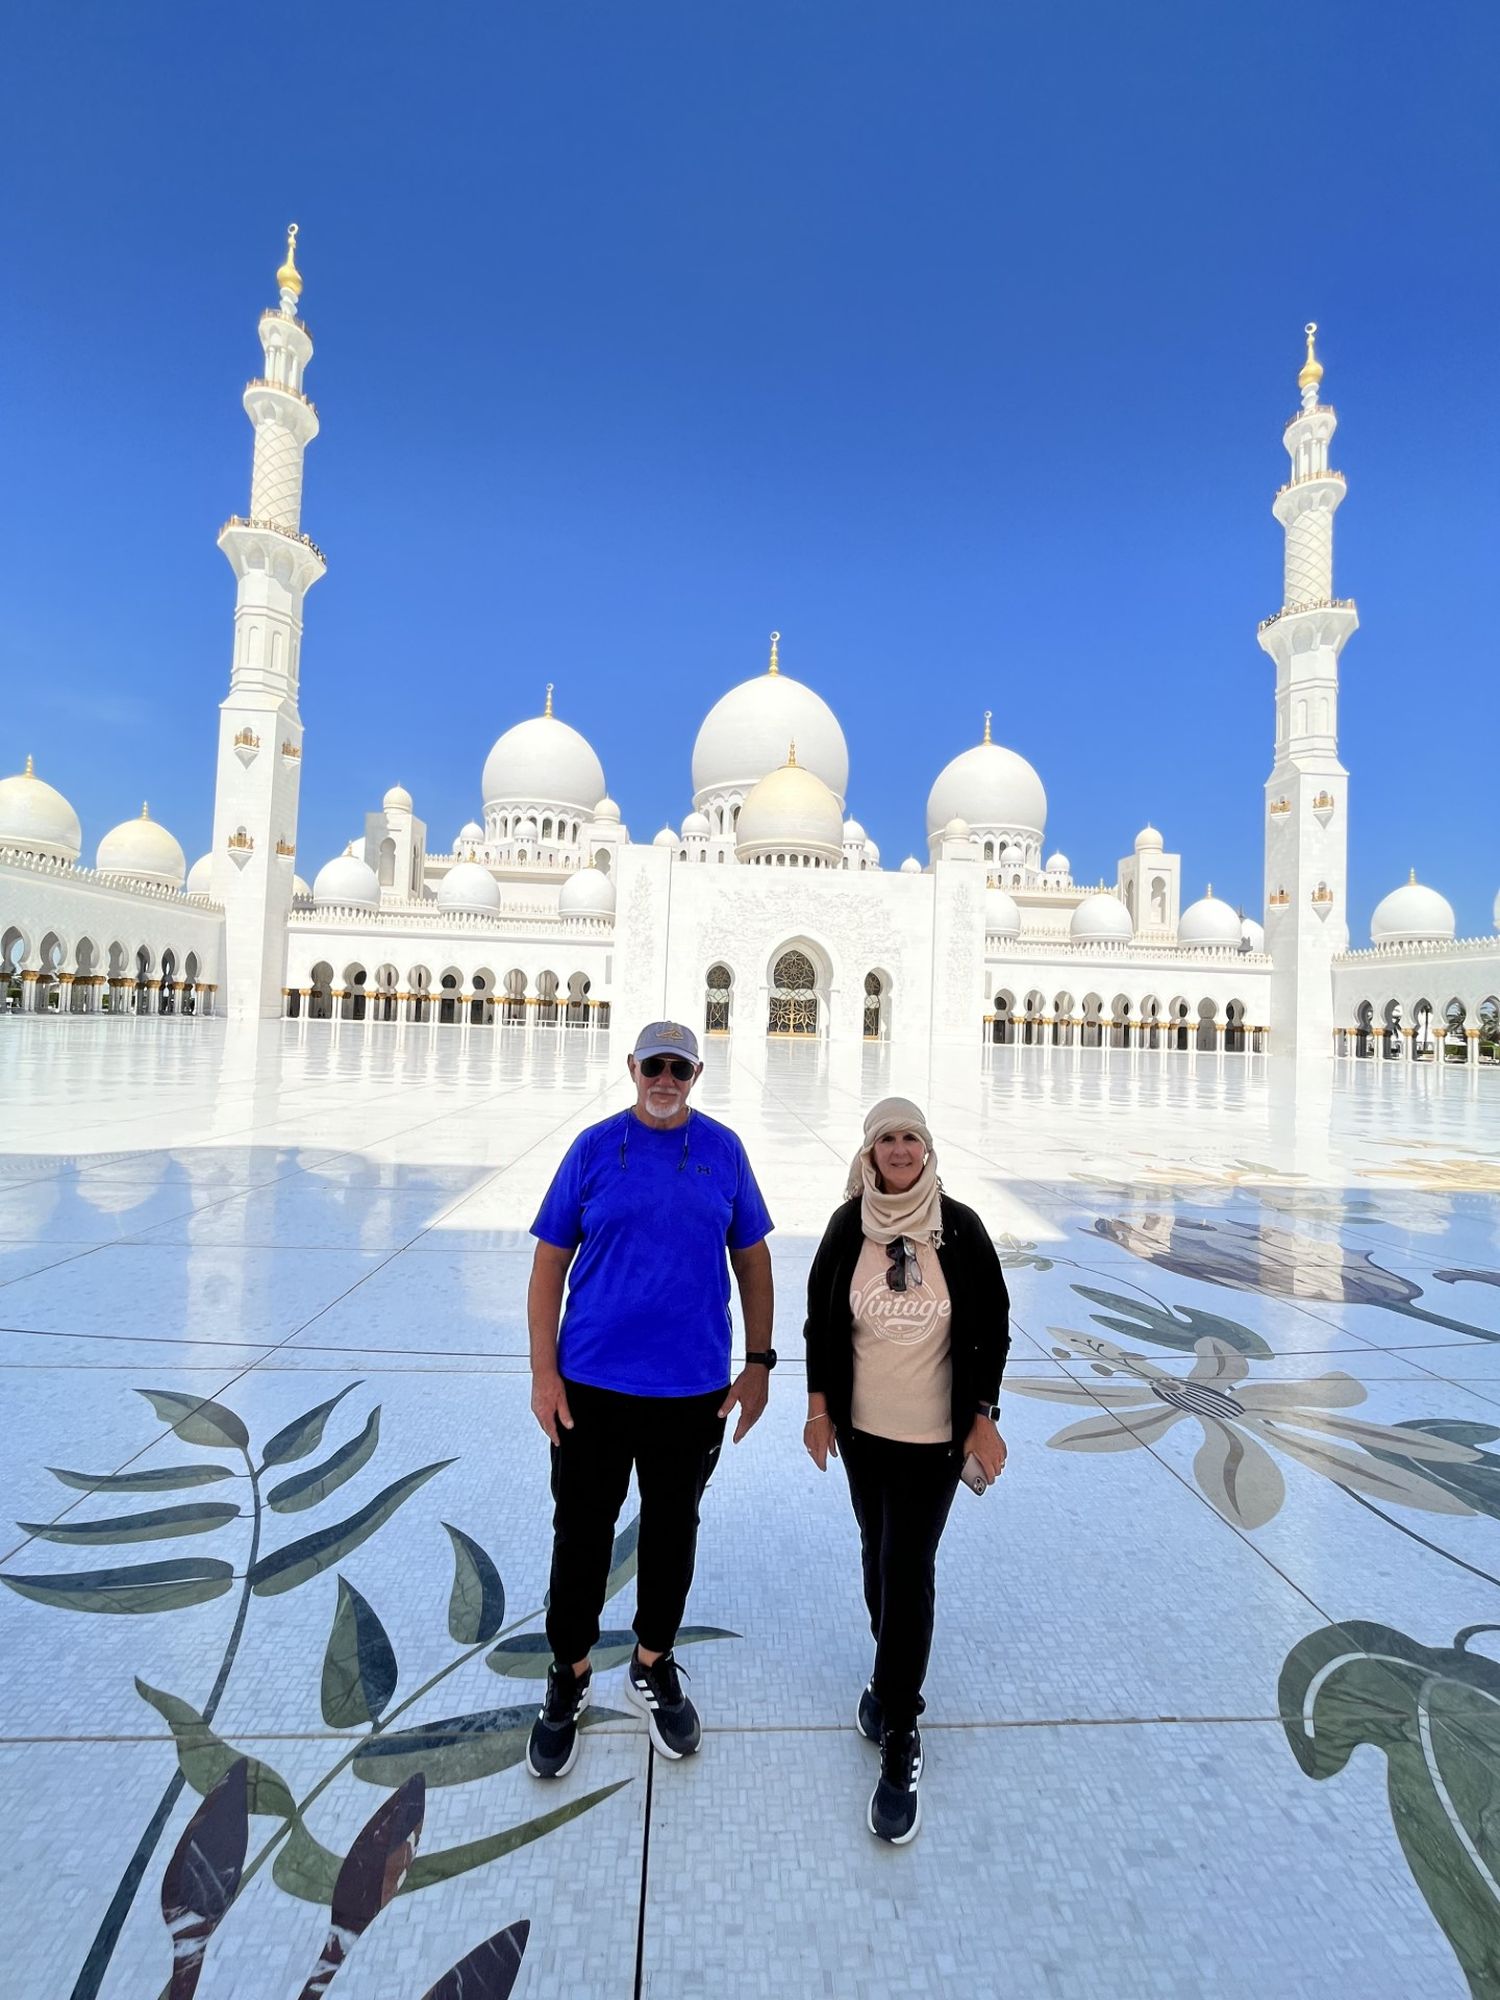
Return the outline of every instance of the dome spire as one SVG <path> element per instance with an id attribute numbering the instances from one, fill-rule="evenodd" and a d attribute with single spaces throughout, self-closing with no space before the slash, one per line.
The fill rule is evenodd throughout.
<path id="1" fill-rule="evenodd" d="M 789 768 L 797 768 L 796 746 L 794 740 L 789 743 L 787 766 Z"/>
<path id="2" fill-rule="evenodd" d="M 1409 886 L 1414 886 L 1418 883 L 1414 866 L 1409 871 Z"/>
<path id="3" fill-rule="evenodd" d="M 548 718 L 553 718 L 553 704 L 554 684 L 549 682 L 546 686 L 544 716 Z"/>
<path id="4" fill-rule="evenodd" d="M 293 304 L 300 296 L 304 282 L 295 264 L 295 246 L 300 227 L 294 222 L 288 226 L 286 258 L 276 273 L 277 284 L 283 295 L 283 308 L 289 310 L 286 294 L 290 294 Z"/>
<path id="5" fill-rule="evenodd" d="M 143 801 L 140 817 L 142 821 L 149 821 L 150 818 L 148 802 Z"/>
<path id="6" fill-rule="evenodd" d="M 32 754 L 28 752 L 25 761 L 25 766 L 24 775 L 28 777 L 34 777 L 34 762 Z"/>
<path id="7" fill-rule="evenodd" d="M 767 673 L 774 676 L 779 674 L 779 645 L 780 635 L 779 631 L 772 631 L 770 635 L 770 653 Z"/>
<path id="8" fill-rule="evenodd" d="M 1304 409 L 1316 406 L 1318 388 L 1323 378 L 1324 370 L 1315 350 L 1315 337 L 1318 330 L 1317 322 L 1307 322 L 1304 329 L 1306 340 L 1306 357 L 1298 376 L 1298 384 L 1303 393 Z"/>
<path id="9" fill-rule="evenodd" d="M 983 743 L 988 746 L 992 741 L 991 725 L 992 721 L 992 711 L 987 709 L 984 713 Z"/>

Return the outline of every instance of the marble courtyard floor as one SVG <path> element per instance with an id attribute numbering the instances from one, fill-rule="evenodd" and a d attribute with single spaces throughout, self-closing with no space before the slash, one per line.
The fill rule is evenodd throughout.
<path id="1" fill-rule="evenodd" d="M 797 1045 L 741 1037 L 712 1046 L 699 1102 L 743 1133 L 776 1219 L 779 1369 L 766 1421 L 724 1460 L 708 1494 L 685 1660 L 708 1730 L 697 1761 L 656 1766 L 610 1672 L 576 1771 L 544 1790 L 518 1762 L 545 1661 L 540 1621 L 548 1537 L 545 1446 L 528 1413 L 524 1310 L 530 1216 L 568 1139 L 626 1097 L 608 1036 L 307 1023 L 234 1031 L 211 1021 L 0 1020 L 0 1384 L 3 1424 L 0 1992 L 9 2000 L 165 1995 L 173 1961 L 163 1908 L 217 1918 L 197 1990 L 208 2000 L 295 2000 L 337 1915 L 347 1933 L 379 1907 L 386 1856 L 422 1814 L 417 1863 L 337 1973 L 346 2000 L 418 2000 L 492 1933 L 530 1922 L 517 1994 L 587 2000 L 995 1995 L 1199 1999 L 1500 1994 L 1500 1073 L 1370 1063 L 1286 1078 L 1263 1058 Z M 800 1289 L 868 1101 L 895 1088 L 927 1103 L 948 1188 L 983 1211 L 1007 1261 L 1016 1335 L 1003 1400 L 1011 1469 L 982 1501 L 960 1492 L 941 1554 L 921 1836 L 905 1851 L 878 1847 L 862 1824 L 875 1758 L 850 1725 L 869 1655 L 843 1474 L 820 1478 L 801 1452 Z M 496 1958 L 442 1995 L 505 1993 Z M 627 1546 L 609 1624 L 632 1617 Z"/>

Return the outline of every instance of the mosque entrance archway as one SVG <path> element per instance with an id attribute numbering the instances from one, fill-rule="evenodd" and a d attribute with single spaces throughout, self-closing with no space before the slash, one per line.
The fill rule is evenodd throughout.
<path id="1" fill-rule="evenodd" d="M 721 961 L 709 967 L 706 977 L 705 1004 L 705 1033 L 710 1034 L 725 1034 L 730 1031 L 733 999 L 733 974 L 730 968 Z"/>
<path id="2" fill-rule="evenodd" d="M 819 1034 L 819 1005 L 817 971 L 806 951 L 793 947 L 781 953 L 773 966 L 768 1014 L 768 1034 L 780 1036 L 810 1037 Z"/>

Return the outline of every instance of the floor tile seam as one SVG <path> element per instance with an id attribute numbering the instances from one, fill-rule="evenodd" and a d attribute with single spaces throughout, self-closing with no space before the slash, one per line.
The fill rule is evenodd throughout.
<path id="1" fill-rule="evenodd" d="M 15 1277 L 0 1280 L 0 1289 L 30 1278 L 34 1278 L 59 1269 L 64 1265 L 74 1262 L 94 1253 L 105 1245 L 96 1244 L 87 1246 L 56 1246 L 69 1252 L 53 1262 L 45 1264 L 34 1270 L 19 1274 Z M 11 1244 L 3 1246 L 7 1248 L 26 1247 Z"/>

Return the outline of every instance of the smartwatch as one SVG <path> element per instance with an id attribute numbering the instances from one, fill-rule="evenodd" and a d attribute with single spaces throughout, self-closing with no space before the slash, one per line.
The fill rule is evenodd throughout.
<path id="1" fill-rule="evenodd" d="M 986 1402 L 982 1401 L 976 1406 L 977 1414 L 983 1415 L 989 1418 L 991 1422 L 997 1423 L 1000 1415 L 1000 1404 L 996 1402 Z"/>
<path id="2" fill-rule="evenodd" d="M 747 1365 L 754 1364 L 764 1366 L 768 1372 L 775 1368 L 778 1358 L 776 1350 L 772 1347 L 764 1350 L 747 1351 L 745 1355 L 745 1361 Z"/>

